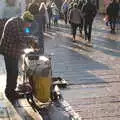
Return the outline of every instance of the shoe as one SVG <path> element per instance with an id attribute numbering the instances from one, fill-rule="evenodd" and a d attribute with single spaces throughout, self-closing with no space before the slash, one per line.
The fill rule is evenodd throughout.
<path id="1" fill-rule="evenodd" d="M 88 41 L 87 45 L 89 46 L 93 46 L 92 45 L 91 41 Z"/>
<path id="2" fill-rule="evenodd" d="M 80 34 L 81 39 L 83 36 L 81 31 Z"/>
<path id="3" fill-rule="evenodd" d="M 87 40 L 87 36 L 86 34 L 84 39 Z"/>
<path id="4" fill-rule="evenodd" d="M 116 33 L 114 29 L 112 33 L 115 34 Z"/>
<path id="5" fill-rule="evenodd" d="M 72 40 L 72 42 L 77 42 L 74 40 Z"/>
<path id="6" fill-rule="evenodd" d="M 74 39 L 73 37 L 72 42 L 76 42 L 75 37 Z"/>
<path id="7" fill-rule="evenodd" d="M 110 33 L 115 34 L 115 30 L 111 30 Z"/>
<path id="8" fill-rule="evenodd" d="M 110 33 L 113 33 L 113 30 L 111 30 Z"/>

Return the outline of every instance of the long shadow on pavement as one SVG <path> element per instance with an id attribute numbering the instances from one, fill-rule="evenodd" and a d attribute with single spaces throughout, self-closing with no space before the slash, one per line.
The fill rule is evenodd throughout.
<path id="1" fill-rule="evenodd" d="M 120 57 L 120 41 L 116 41 L 109 38 L 105 38 L 101 36 L 98 37 L 94 39 L 94 44 L 96 44 L 95 49 L 99 50 L 105 53 L 106 54 L 113 56 Z"/>
<path id="2" fill-rule="evenodd" d="M 73 51 L 65 48 L 58 48 L 56 49 L 55 49 L 54 53 L 55 55 L 53 59 L 53 76 L 58 76 L 62 77 L 70 82 L 74 84 L 89 83 L 101 83 L 106 82 L 102 79 L 101 79 L 94 75 L 89 72 L 89 71 L 93 72 L 91 71 L 98 70 L 109 70 L 108 66 L 105 65 L 93 60 L 92 59 L 88 57 Z"/>

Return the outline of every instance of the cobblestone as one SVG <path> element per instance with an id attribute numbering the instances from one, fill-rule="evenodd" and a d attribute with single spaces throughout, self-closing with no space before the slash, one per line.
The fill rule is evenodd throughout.
<path id="1" fill-rule="evenodd" d="M 72 106 L 79 114 L 83 120 L 119 120 L 120 118 L 120 69 L 120 35 L 120 31 L 119 31 L 114 35 L 109 33 L 109 28 L 105 26 L 105 25 L 103 21 L 99 15 L 94 22 L 92 38 L 93 47 L 88 47 L 84 44 L 84 40 L 79 38 L 79 36 L 76 37 L 77 40 L 75 44 L 72 41 L 72 37 L 70 34 L 70 28 L 65 26 L 61 23 L 60 27 L 54 28 L 55 30 L 56 34 L 52 40 L 46 41 L 46 46 L 48 54 L 49 53 L 54 53 L 53 62 L 53 75 L 56 76 L 60 76 L 67 80 L 70 84 L 70 85 L 67 89 L 63 90 L 62 91 L 64 97 Z"/>

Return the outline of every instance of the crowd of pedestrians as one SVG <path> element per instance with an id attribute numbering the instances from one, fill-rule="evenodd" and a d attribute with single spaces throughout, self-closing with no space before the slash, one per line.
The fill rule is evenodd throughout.
<path id="1" fill-rule="evenodd" d="M 62 10 L 64 15 L 65 24 L 66 22 L 66 25 L 68 20 L 71 26 L 73 38 L 73 42 L 75 42 L 76 38 L 75 40 L 76 32 L 76 31 L 79 26 L 80 37 L 83 37 L 83 29 L 84 31 L 84 37 L 86 41 L 87 41 L 90 46 L 91 44 L 91 36 L 92 28 L 92 24 L 97 12 L 97 9 L 94 3 L 92 2 L 90 1 L 92 0 L 83 1 L 85 0 L 73 0 L 73 2 L 72 0 L 69 4 L 68 1 L 65 1 L 62 6 Z"/>
<path id="2" fill-rule="evenodd" d="M 87 44 L 90 45 L 92 45 L 91 41 L 92 25 L 95 17 L 97 13 L 97 9 L 94 1 L 90 0 L 73 0 L 70 2 L 67 0 L 65 0 L 61 8 L 62 13 L 64 17 L 65 24 L 67 24 L 69 20 L 69 22 L 71 26 L 73 38 L 73 42 L 75 42 L 76 31 L 79 27 L 80 37 L 83 37 L 83 30 L 84 32 L 84 39 L 87 40 Z M 120 1 L 118 0 L 111 0 L 107 7 L 106 8 L 107 20 L 106 24 L 108 24 L 109 23 L 111 31 L 109 32 L 114 33 L 115 33 L 116 29 L 116 26 L 120 27 L 119 25 L 120 23 Z"/>

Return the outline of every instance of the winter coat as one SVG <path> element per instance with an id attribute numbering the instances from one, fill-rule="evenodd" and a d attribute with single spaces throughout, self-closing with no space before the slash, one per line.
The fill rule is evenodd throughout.
<path id="1" fill-rule="evenodd" d="M 58 6 L 54 6 L 50 8 L 52 8 L 52 15 L 57 16 L 59 16 L 59 9 L 56 7 Z"/>
<path id="2" fill-rule="evenodd" d="M 115 2 L 113 2 L 109 4 L 107 8 L 107 14 L 110 18 L 113 17 L 118 17 L 120 8 L 119 9 L 119 4 Z"/>
<path id="3" fill-rule="evenodd" d="M 82 11 L 84 18 L 90 21 L 92 21 L 96 15 L 97 11 L 96 6 L 90 2 L 88 2 L 84 5 L 83 6 Z"/>
<path id="4" fill-rule="evenodd" d="M 82 14 L 81 16 L 81 12 L 78 8 L 75 8 L 71 9 L 69 16 L 69 21 L 72 23 L 76 24 L 80 24 L 81 22 Z"/>

